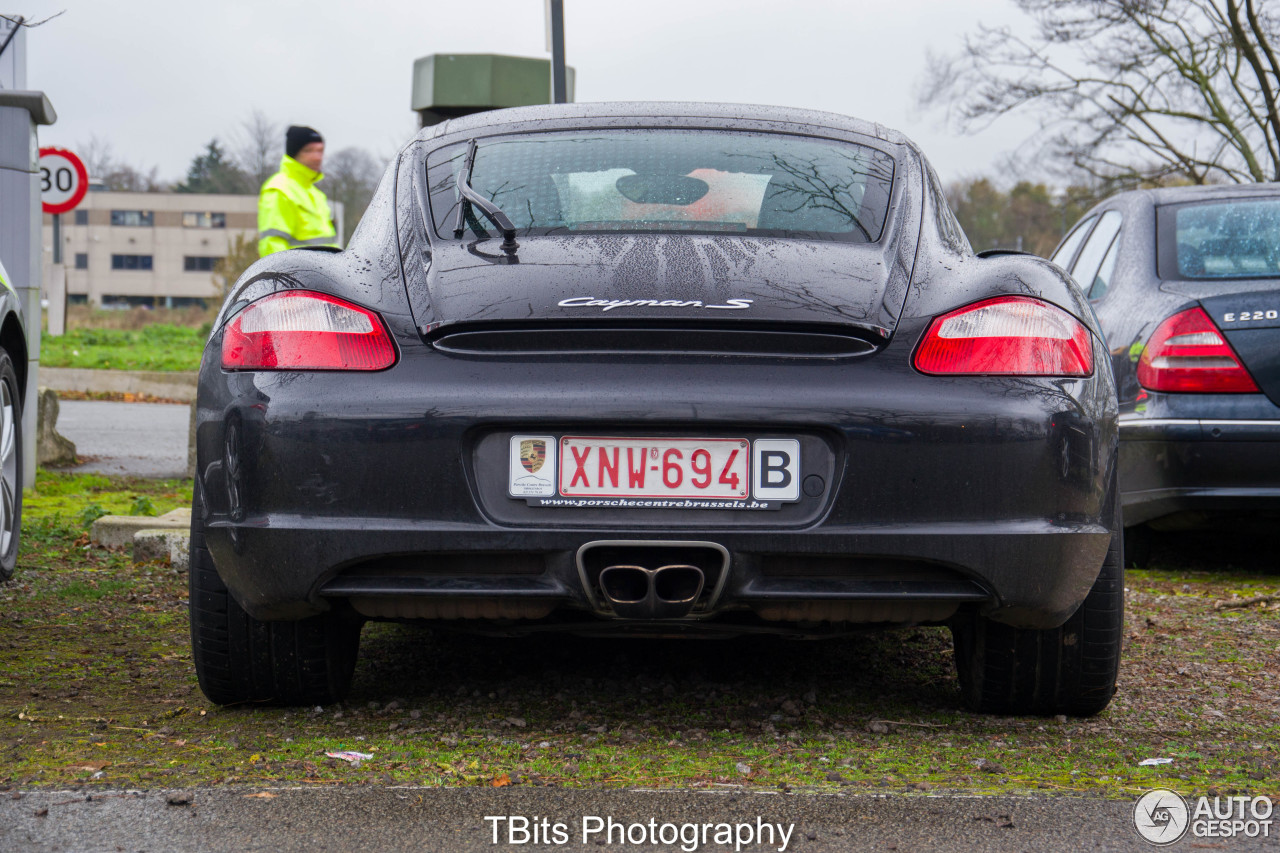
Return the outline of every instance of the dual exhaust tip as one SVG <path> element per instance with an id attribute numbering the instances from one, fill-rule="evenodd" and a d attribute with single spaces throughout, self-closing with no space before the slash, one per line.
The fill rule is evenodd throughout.
<path id="1" fill-rule="evenodd" d="M 604 596 L 618 617 L 638 619 L 671 619 L 687 616 L 697 601 L 705 585 L 704 571 L 695 565 L 675 564 L 652 569 L 634 565 L 613 565 L 602 570 L 599 576 L 599 585 Z"/>

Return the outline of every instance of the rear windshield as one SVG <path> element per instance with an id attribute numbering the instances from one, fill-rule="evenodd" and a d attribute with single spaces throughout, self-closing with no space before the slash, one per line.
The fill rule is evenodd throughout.
<path id="1" fill-rule="evenodd" d="M 534 233 L 657 232 L 729 233 L 871 242 L 879 241 L 887 217 L 895 163 L 888 154 L 866 146 L 778 134 L 627 129 L 480 139 L 470 184 L 500 207 L 519 229 Z M 465 143 L 434 151 L 427 160 L 430 201 L 438 235 L 453 237 L 458 205 L 455 181 L 465 159 Z M 468 233 L 493 231 L 484 217 L 468 216 Z"/>
<path id="2" fill-rule="evenodd" d="M 1181 206 L 1175 211 L 1176 264 L 1178 277 L 1190 279 L 1216 279 L 1270 277 L 1280 276 L 1280 198 L 1272 200 L 1238 201 Z"/>

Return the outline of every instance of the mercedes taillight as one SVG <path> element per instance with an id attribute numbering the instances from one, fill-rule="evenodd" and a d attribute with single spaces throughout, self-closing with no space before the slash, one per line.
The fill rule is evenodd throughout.
<path id="1" fill-rule="evenodd" d="M 1235 393 L 1255 393 L 1260 390 L 1221 332 L 1202 308 L 1195 307 L 1170 316 L 1159 325 L 1142 351 L 1137 368 L 1137 377 L 1140 384 L 1150 390 L 1166 392 Z"/>

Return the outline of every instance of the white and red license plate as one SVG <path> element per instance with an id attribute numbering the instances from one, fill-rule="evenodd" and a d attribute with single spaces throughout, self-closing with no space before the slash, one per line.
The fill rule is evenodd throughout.
<path id="1" fill-rule="evenodd" d="M 747 440 L 732 438 L 633 438 L 566 436 L 559 440 L 559 494 L 566 497 L 687 497 L 747 500 L 750 492 L 751 447 Z"/>

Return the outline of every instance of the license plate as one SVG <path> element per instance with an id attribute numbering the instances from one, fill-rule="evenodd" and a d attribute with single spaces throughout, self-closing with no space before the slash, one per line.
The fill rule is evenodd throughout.
<path id="1" fill-rule="evenodd" d="M 799 441 L 792 439 L 679 438 L 516 435 L 511 438 L 509 495 L 543 506 L 589 506 L 731 508 L 736 504 L 758 508 L 774 508 L 799 499 L 800 466 Z M 615 503 L 583 503 L 584 499 L 622 499 Z M 678 504 L 671 501 L 688 499 Z"/>
<path id="2" fill-rule="evenodd" d="M 743 439 L 648 439 L 565 437 L 560 439 L 559 493 L 567 497 L 687 497 L 747 499 L 750 483 L 750 443 Z"/>

